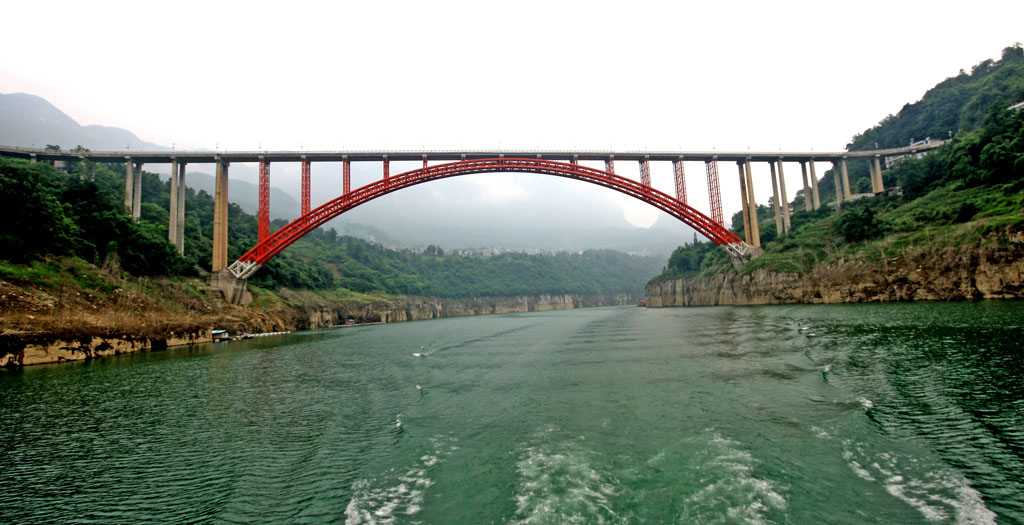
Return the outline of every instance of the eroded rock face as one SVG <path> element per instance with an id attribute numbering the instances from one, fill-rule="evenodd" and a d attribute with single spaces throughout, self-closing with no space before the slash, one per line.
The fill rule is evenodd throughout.
<path id="1" fill-rule="evenodd" d="M 944 300 L 1006 299 L 1024 297 L 1024 246 L 1016 244 L 1000 247 L 981 245 L 965 249 L 949 248 L 873 264 L 857 261 L 818 266 L 809 274 L 776 272 L 760 269 L 745 275 L 733 272 L 692 279 L 679 278 L 650 284 L 646 287 L 647 305 L 651 307 L 685 306 L 738 305 Z"/>
<path id="2" fill-rule="evenodd" d="M 121 337 L 84 337 L 67 340 L 48 337 L 24 337 L 16 338 L 5 334 L 4 341 L 5 346 L 17 345 L 8 349 L 5 355 L 0 356 L 0 367 L 11 368 L 33 365 L 85 360 L 102 357 L 142 351 L 159 350 L 172 346 L 210 342 L 211 334 L 209 329 L 193 333 L 171 334 L 164 338 L 148 338 L 125 335 Z"/>
<path id="3" fill-rule="evenodd" d="M 466 316 L 554 310 L 589 307 L 635 304 L 638 296 L 630 294 L 615 294 L 611 295 L 547 295 L 516 297 L 498 297 L 450 299 L 409 297 L 392 301 L 369 304 L 327 304 L 306 306 L 292 316 L 290 329 L 314 329 L 342 325 L 350 316 L 360 323 L 373 322 L 395 322 Z"/>

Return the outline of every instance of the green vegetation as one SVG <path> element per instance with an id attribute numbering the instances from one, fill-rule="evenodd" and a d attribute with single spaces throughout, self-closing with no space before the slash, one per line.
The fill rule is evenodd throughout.
<path id="1" fill-rule="evenodd" d="M 1024 49 L 1018 44 L 1003 50 L 1001 61 L 986 60 L 974 66 L 969 74 L 961 69 L 957 76 L 948 78 L 927 91 L 919 102 L 905 104 L 897 115 L 889 115 L 876 126 L 853 137 L 847 148 L 851 151 L 876 149 L 875 144 L 882 148 L 893 148 L 907 145 L 911 138 L 919 140 L 929 137 L 946 139 L 949 132 L 957 133 L 966 132 L 980 128 L 993 108 L 1005 108 L 1011 104 L 1024 100 Z"/>
<path id="2" fill-rule="evenodd" d="M 300 257 L 316 257 L 324 262 L 329 269 L 323 278 L 329 280 L 334 274 L 334 281 L 340 286 L 353 291 L 443 297 L 507 296 L 547 294 L 602 294 L 639 291 L 648 278 L 659 271 L 660 263 L 654 257 L 639 257 L 609 250 L 591 250 L 580 253 L 563 253 L 535 255 L 511 252 L 489 257 L 445 254 L 438 247 L 429 247 L 423 254 L 405 250 L 392 250 L 351 237 L 338 237 L 333 230 L 321 230 L 309 234 L 290 249 Z"/>
<path id="3" fill-rule="evenodd" d="M 886 188 L 901 187 L 903 195 L 878 195 L 843 204 L 839 213 L 827 205 L 813 212 L 795 211 L 790 232 L 779 238 L 770 206 L 757 207 L 764 254 L 743 267 L 746 274 L 762 267 L 776 271 L 808 273 L 818 264 L 844 260 L 861 259 L 876 262 L 901 257 L 909 250 L 940 246 L 966 246 L 998 233 L 1016 234 L 1024 229 L 1024 111 L 1005 109 L 1013 103 L 1024 100 L 1024 53 L 1019 45 L 1004 50 L 1002 61 L 985 61 L 974 68 L 969 76 L 965 72 L 934 87 L 919 102 L 905 106 L 901 112 L 855 138 L 851 149 L 873 148 L 876 140 L 881 147 L 904 145 L 893 141 L 907 134 L 923 138 L 931 131 L 955 124 L 959 132 L 944 145 L 920 159 L 908 159 L 883 174 Z M 723 250 L 695 239 L 694 243 L 679 247 L 671 256 L 663 274 L 654 280 L 718 273 L 732 268 Z M 834 201 L 834 187 L 830 173 L 820 185 L 822 199 Z M 734 230 L 742 237 L 742 216 L 733 216 Z M 802 196 L 794 204 L 795 210 L 802 210 Z M 866 166 L 861 180 L 869 184 Z"/>
<path id="4" fill-rule="evenodd" d="M 167 241 L 169 183 L 162 183 L 155 174 L 144 172 L 140 221 L 133 221 L 123 207 L 124 166 L 80 162 L 67 173 L 57 171 L 47 164 L 0 158 L 0 220 L 6 226 L 0 235 L 0 277 L 52 289 L 62 283 L 69 264 L 41 262 L 49 256 L 79 260 L 85 267 L 122 271 L 135 276 L 191 277 L 210 269 L 214 199 L 205 192 L 186 189 L 185 256 L 179 256 Z M 508 253 L 492 257 L 446 255 L 442 249 L 431 245 L 424 253 L 390 249 L 356 238 L 339 236 L 332 228 L 311 233 L 264 266 L 250 282 L 259 289 L 272 290 L 282 288 L 317 291 L 323 297 L 351 299 L 363 293 L 457 297 L 556 294 L 602 294 L 639 291 L 648 277 L 658 272 L 661 263 L 651 257 L 639 257 L 606 250 L 540 255 Z M 229 258 L 235 259 L 256 244 L 256 219 L 232 203 L 229 207 Z M 274 221 L 272 229 L 284 227 L 285 221 Z"/>
<path id="5" fill-rule="evenodd" d="M 0 222 L 5 228 L 0 234 L 0 253 L 7 261 L 24 263 L 36 260 L 45 254 L 74 256 L 96 265 L 102 265 L 116 260 L 126 271 L 136 275 L 152 275 L 186 272 L 187 265 L 166 242 L 166 229 L 162 232 L 147 222 L 136 223 L 120 210 L 112 193 L 103 189 L 108 181 L 85 174 L 66 174 L 57 172 L 47 165 L 0 158 Z"/>
<path id="6" fill-rule="evenodd" d="M 907 104 L 895 115 L 888 115 L 877 125 L 854 136 L 847 147 L 850 152 L 882 148 L 906 147 L 913 140 L 919 141 L 928 137 L 945 140 L 952 135 L 962 138 L 984 127 L 992 114 L 1024 99 L 1024 48 L 1018 43 L 1003 50 L 1000 60 L 986 60 L 974 66 L 969 73 L 962 70 L 955 76 L 946 79 L 927 91 L 919 101 Z M 870 193 L 870 174 L 865 162 L 852 162 L 847 166 L 852 193 Z M 821 179 L 820 193 L 823 203 L 835 201 L 835 180 L 829 169 Z M 803 203 L 802 190 L 794 202 L 799 205 Z"/>

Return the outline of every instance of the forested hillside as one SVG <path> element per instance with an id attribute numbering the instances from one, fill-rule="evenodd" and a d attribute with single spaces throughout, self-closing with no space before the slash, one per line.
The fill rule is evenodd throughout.
<path id="1" fill-rule="evenodd" d="M 847 147 L 848 151 L 870 150 L 876 147 L 887 148 L 906 146 L 913 140 L 922 140 L 928 137 L 945 140 L 952 134 L 963 134 L 979 129 L 992 112 L 1024 100 L 1024 47 L 1018 44 L 1004 49 L 999 60 L 985 60 L 973 66 L 969 72 L 962 69 L 954 76 L 949 77 L 928 90 L 919 101 L 905 104 L 896 115 L 888 115 L 876 125 L 855 135 Z M 865 162 L 852 162 L 848 167 L 852 193 L 870 193 L 870 175 Z M 834 178 L 829 170 L 821 180 L 820 193 L 823 202 L 835 202 Z M 795 202 L 802 206 L 802 192 Z"/>
<path id="2" fill-rule="evenodd" d="M 185 256 L 178 255 L 167 242 L 169 183 L 161 183 L 156 175 L 144 172 L 140 222 L 132 221 L 123 208 L 123 166 L 80 162 L 67 173 L 56 171 L 47 164 L 0 158 L 0 220 L 6 225 L 0 236 L 0 260 L 22 265 L 50 256 L 75 257 L 98 267 L 117 267 L 133 275 L 196 276 L 210 269 L 214 199 L 205 192 L 186 189 Z M 662 266 L 656 258 L 632 256 L 608 250 L 538 255 L 508 253 L 492 257 L 448 255 L 436 247 L 426 253 L 389 249 L 357 238 L 341 236 L 331 229 L 314 231 L 266 265 L 250 282 L 262 288 L 289 288 L 315 290 L 347 289 L 358 292 L 445 297 L 508 296 L 512 295 L 636 293 Z M 256 243 L 256 219 L 232 203 L 229 207 L 229 259 L 235 259 Z M 285 225 L 283 221 L 275 221 L 272 230 Z"/>
<path id="3" fill-rule="evenodd" d="M 762 243 L 767 253 L 744 267 L 746 273 L 763 267 L 786 272 L 809 273 L 817 265 L 860 259 L 876 263 L 899 259 L 914 251 L 964 247 L 995 237 L 996 241 L 1014 243 L 1024 229 L 1024 111 L 1008 109 L 1011 104 L 1024 100 L 1024 53 L 1019 45 L 1005 49 L 999 62 L 988 60 L 928 91 L 919 102 L 905 106 L 899 115 L 886 118 L 879 125 L 855 137 L 850 149 L 873 148 L 876 140 L 881 147 L 900 145 L 898 137 L 905 135 L 921 138 L 933 131 L 955 125 L 952 140 L 920 159 L 910 159 L 883 173 L 886 188 L 900 187 L 903 195 L 879 195 L 843 204 L 838 212 L 834 208 L 834 186 L 828 173 L 820 185 L 822 200 L 830 203 L 813 212 L 806 212 L 800 200 L 795 203 L 791 231 L 779 238 L 770 208 L 759 205 Z M 678 248 L 671 256 L 665 271 L 657 280 L 727 271 L 731 269 L 724 252 L 714 245 L 696 242 Z M 742 220 L 733 220 L 734 230 L 742 236 Z M 852 185 L 870 184 L 865 167 L 862 181 Z"/>

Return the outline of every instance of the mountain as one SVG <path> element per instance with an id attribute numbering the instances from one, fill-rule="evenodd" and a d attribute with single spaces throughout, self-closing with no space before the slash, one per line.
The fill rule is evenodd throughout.
<path id="1" fill-rule="evenodd" d="M 258 210 L 258 186 L 249 182 L 229 177 L 229 200 L 237 204 L 246 212 L 255 215 Z M 300 204 L 295 198 L 282 190 L 272 187 L 270 197 L 270 215 L 272 219 L 282 218 L 290 221 L 300 215 Z M 215 176 L 206 173 L 189 171 L 186 175 L 186 185 L 198 191 L 202 190 L 211 195 L 214 195 Z"/>
<path id="2" fill-rule="evenodd" d="M 94 125 L 82 126 L 43 98 L 29 94 L 17 93 L 13 94 L 0 94 L 0 144 L 13 146 L 42 148 L 49 144 L 58 145 L 65 149 L 72 149 L 79 145 L 94 150 L 120 151 L 125 149 L 161 151 L 169 148 L 143 141 L 129 131 L 118 128 Z"/>

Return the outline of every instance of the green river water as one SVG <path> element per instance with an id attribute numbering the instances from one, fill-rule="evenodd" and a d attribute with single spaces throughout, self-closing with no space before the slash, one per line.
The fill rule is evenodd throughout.
<path id="1" fill-rule="evenodd" d="M 0 373 L 0 522 L 127 523 L 262 522 L 283 523 L 1024 523 L 1024 302 L 987 302 L 650 309 L 627 307 L 472 317 L 334 329 Z"/>

